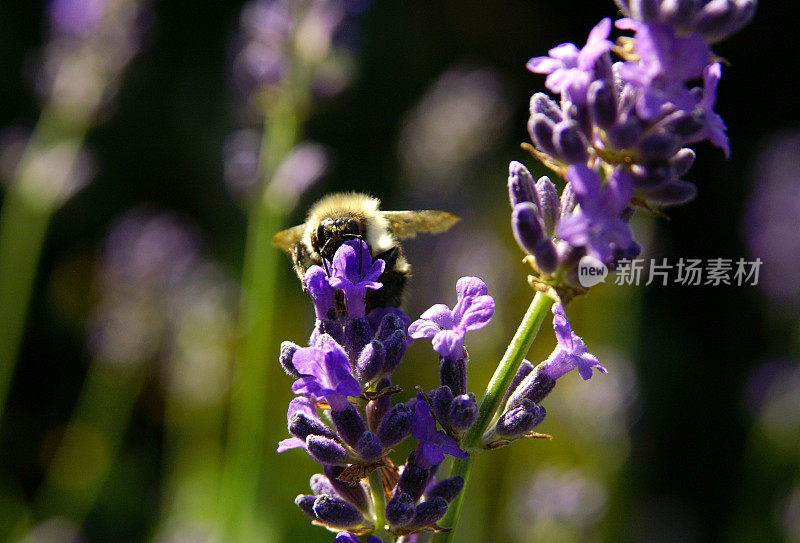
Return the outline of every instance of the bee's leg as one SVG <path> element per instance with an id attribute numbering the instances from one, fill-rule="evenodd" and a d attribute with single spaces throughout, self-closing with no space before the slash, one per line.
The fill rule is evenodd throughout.
<path id="1" fill-rule="evenodd" d="M 398 248 L 399 247 L 395 246 L 374 256 L 374 259 L 381 259 L 385 261 L 386 265 L 386 269 L 392 268 L 395 264 L 400 253 Z"/>
<path id="2" fill-rule="evenodd" d="M 313 263 L 305 245 L 299 241 L 291 247 L 289 252 L 292 260 L 294 270 L 300 280 L 304 290 L 305 290 L 305 284 L 304 280 L 305 272 Z"/>

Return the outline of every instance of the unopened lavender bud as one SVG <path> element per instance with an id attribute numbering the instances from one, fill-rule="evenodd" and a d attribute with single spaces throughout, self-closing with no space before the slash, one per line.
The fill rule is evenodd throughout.
<path id="1" fill-rule="evenodd" d="M 387 314 L 383 317 L 374 337 L 379 341 L 383 341 L 396 331 L 401 331 L 405 332 L 405 327 L 403 321 L 399 316 L 392 314 Z"/>
<path id="2" fill-rule="evenodd" d="M 560 199 L 560 221 L 570 216 L 577 205 L 577 197 L 571 184 L 567 182 L 562 192 Z"/>
<path id="3" fill-rule="evenodd" d="M 503 404 L 508 400 L 510 396 L 517 388 L 522 381 L 526 377 L 532 372 L 534 368 L 533 364 L 526 359 L 523 359 L 522 363 L 513 378 L 503 400 Z"/>
<path id="4" fill-rule="evenodd" d="M 372 336 L 372 330 L 367 318 L 362 317 L 360 318 L 350 319 L 346 322 L 344 330 L 344 348 L 352 364 L 356 362 L 360 353 L 365 346 L 370 340 Z"/>
<path id="5" fill-rule="evenodd" d="M 516 161 L 512 161 L 509 165 L 509 173 L 508 182 L 509 200 L 512 208 L 519 203 L 524 202 L 530 202 L 539 205 L 539 200 L 533 178 L 528 169 L 522 164 Z"/>
<path id="6" fill-rule="evenodd" d="M 338 478 L 345 468 L 344 466 L 323 465 L 323 470 L 331 485 L 339 496 L 348 501 L 363 511 L 368 511 L 370 500 L 366 489 L 360 482 L 350 483 L 343 481 Z"/>
<path id="7" fill-rule="evenodd" d="M 464 486 L 464 478 L 458 475 L 441 481 L 432 486 L 425 494 L 426 498 L 428 500 L 438 497 L 445 499 L 448 503 L 455 499 L 462 490 Z"/>
<path id="8" fill-rule="evenodd" d="M 681 177 L 687 173 L 694 163 L 696 156 L 695 152 L 689 148 L 681 148 L 670 160 L 670 165 L 672 168 L 675 177 Z"/>
<path id="9" fill-rule="evenodd" d="M 292 414 L 289 419 L 288 429 L 291 434 L 301 439 L 305 439 L 310 435 L 318 435 L 334 439 L 335 435 L 333 431 L 319 419 L 313 418 L 302 412 L 299 411 Z"/>
<path id="10" fill-rule="evenodd" d="M 398 404 L 386 414 L 377 429 L 377 435 L 384 447 L 389 448 L 403 441 L 411 433 L 414 411 L 404 404 Z"/>
<path id="11" fill-rule="evenodd" d="M 478 408 L 475 396 L 472 392 L 455 397 L 451 405 L 449 415 L 449 420 L 454 429 L 458 431 L 465 431 L 470 428 L 477 418 L 478 414 Z"/>
<path id="12" fill-rule="evenodd" d="M 385 414 L 388 410 L 391 404 L 391 399 L 390 395 L 384 395 L 376 399 L 369 401 L 366 407 L 366 412 L 369 426 L 372 431 L 375 431 L 379 426 Z M 385 377 L 380 380 L 375 388 L 375 390 L 379 392 L 383 389 L 391 386 L 391 383 L 388 377 Z"/>
<path id="13" fill-rule="evenodd" d="M 553 132 L 553 142 L 558 153 L 568 164 L 584 164 L 588 159 L 588 154 L 587 150 L 588 144 L 581 131 L 580 125 L 576 121 L 570 120 L 565 120 L 555 125 Z"/>
<path id="14" fill-rule="evenodd" d="M 556 188 L 548 176 L 541 176 L 535 186 L 538 197 L 540 214 L 543 221 L 546 232 L 552 233 L 558 220 L 559 210 L 559 196 Z"/>
<path id="15" fill-rule="evenodd" d="M 401 475 L 395 492 L 399 493 L 403 492 L 408 494 L 414 502 L 418 501 L 431 479 L 432 473 L 430 469 L 423 468 L 418 465 L 415 458 L 415 454 L 413 451 L 409 456 Z"/>
<path id="16" fill-rule="evenodd" d="M 323 494 L 336 497 L 337 493 L 330 480 L 326 475 L 319 473 L 312 475 L 310 482 L 310 487 L 315 496 Z"/>
<path id="17" fill-rule="evenodd" d="M 700 132 L 703 128 L 705 121 L 704 114 L 698 113 L 688 112 L 684 110 L 680 110 L 671 114 L 657 124 L 660 129 L 684 139 L 688 139 Z"/>
<path id="18" fill-rule="evenodd" d="M 383 344 L 379 341 L 373 340 L 362 349 L 358 359 L 354 372 L 355 377 L 362 383 L 367 383 L 377 376 L 384 366 L 386 358 Z"/>
<path id="19" fill-rule="evenodd" d="M 561 110 L 557 103 L 546 94 L 541 92 L 537 92 L 531 97 L 530 104 L 530 115 L 538 114 L 542 114 L 549 118 L 554 124 L 563 120 L 563 115 Z"/>
<path id="20" fill-rule="evenodd" d="M 553 134 L 555 123 L 545 115 L 537 113 L 531 116 L 528 122 L 528 129 L 532 140 L 539 149 L 546 154 L 552 156 L 556 156 L 557 154 L 553 141 Z"/>
<path id="21" fill-rule="evenodd" d="M 310 345 L 317 345 L 324 335 L 328 335 L 335 341 L 341 345 L 344 340 L 344 330 L 342 324 L 335 318 L 327 318 L 323 319 L 318 319 L 315 323 L 315 327 L 311 335 L 309 342 Z M 335 313 L 333 307 L 331 313 Z"/>
<path id="22" fill-rule="evenodd" d="M 516 439 L 529 432 L 544 420 L 546 412 L 542 406 L 538 405 L 527 399 L 523 399 L 521 403 L 517 406 L 503 414 L 498 421 L 494 430 L 497 435 L 505 439 Z"/>
<path id="23" fill-rule="evenodd" d="M 383 343 L 385 354 L 385 363 L 381 373 L 384 375 L 390 375 L 396 369 L 405 353 L 407 346 L 407 336 L 405 332 L 401 330 L 395 330 Z"/>
<path id="24" fill-rule="evenodd" d="M 312 458 L 321 464 L 334 465 L 346 465 L 352 463 L 352 459 L 343 446 L 332 439 L 317 435 L 309 435 L 306 439 L 306 448 Z"/>
<path id="25" fill-rule="evenodd" d="M 565 119 L 577 123 L 580 131 L 581 129 L 585 133 L 591 133 L 592 128 L 590 115 L 588 107 L 586 104 L 582 104 L 569 102 L 562 102 L 562 109 L 565 115 Z"/>
<path id="26" fill-rule="evenodd" d="M 455 359 L 440 357 L 439 367 L 440 377 L 440 382 L 442 386 L 448 386 L 452 391 L 454 395 L 466 394 L 467 378 L 466 359 L 462 357 Z"/>
<path id="27" fill-rule="evenodd" d="M 605 129 L 613 125 L 617 117 L 617 96 L 613 86 L 602 80 L 597 80 L 590 84 L 587 94 L 588 105 L 591 118 L 594 123 L 599 127 Z"/>
<path id="28" fill-rule="evenodd" d="M 431 392 L 431 396 L 432 404 L 431 408 L 437 419 L 444 421 L 449 422 L 450 407 L 454 397 L 453 393 L 449 386 L 443 386 Z"/>
<path id="29" fill-rule="evenodd" d="M 636 146 L 642 134 L 642 127 L 640 122 L 634 117 L 628 117 L 627 119 L 612 126 L 607 131 L 609 142 L 614 149 L 630 149 Z"/>
<path id="30" fill-rule="evenodd" d="M 418 504 L 415 509 L 414 517 L 411 523 L 412 525 L 420 527 L 433 525 L 437 522 L 447 513 L 448 503 L 444 498 L 438 497 L 434 498 Z"/>
<path id="31" fill-rule="evenodd" d="M 647 164 L 649 165 L 634 164 L 629 171 L 633 180 L 635 189 L 648 192 L 662 186 L 673 177 L 673 173 L 669 164 L 663 163 Z"/>
<path id="32" fill-rule="evenodd" d="M 415 508 L 413 499 L 406 493 L 399 493 L 392 497 L 386 504 L 386 520 L 392 527 L 399 528 L 406 526 L 413 520 Z"/>
<path id="33" fill-rule="evenodd" d="M 534 368 L 528 375 L 524 377 L 511 395 L 508 400 L 506 409 L 514 408 L 526 399 L 538 404 L 552 391 L 557 381 L 547 375 L 538 368 Z"/>
<path id="34" fill-rule="evenodd" d="M 317 496 L 311 495 L 298 495 L 295 500 L 295 504 L 308 516 L 312 519 L 316 521 L 316 516 L 313 510 L 313 506 Z"/>
<path id="35" fill-rule="evenodd" d="M 361 512 L 353 505 L 340 498 L 321 495 L 316 498 L 313 507 L 313 511 L 319 521 L 330 527 L 344 529 L 365 524 L 365 519 Z"/>
<path id="36" fill-rule="evenodd" d="M 715 43 L 724 39 L 736 32 L 749 22 L 755 12 L 756 4 L 755 0 L 740 0 L 736 1 L 724 0 L 715 0 L 707 3 L 694 18 L 693 23 L 694 30 L 702 34 L 705 39 L 711 43 Z"/>
<path id="37" fill-rule="evenodd" d="M 279 361 L 282 367 L 286 373 L 296 379 L 300 379 L 300 375 L 292 363 L 292 358 L 296 350 L 300 348 L 298 345 L 288 341 L 283 341 L 280 348 Z"/>
<path id="38" fill-rule="evenodd" d="M 365 462 L 370 463 L 375 461 L 383 455 L 383 446 L 380 439 L 374 433 L 367 431 L 360 438 L 355 448 L 360 458 Z"/>
<path id="39" fill-rule="evenodd" d="M 511 219 L 512 227 L 512 231 L 517 242 L 528 254 L 533 253 L 538 244 L 546 239 L 546 234 L 541 220 L 539 214 L 539 209 L 535 204 L 528 202 L 523 202 L 516 205 L 513 210 Z"/>
<path id="40" fill-rule="evenodd" d="M 554 243 L 548 238 L 539 244 L 532 253 L 535 258 L 537 266 L 542 272 L 551 273 L 557 269 L 559 265 L 559 257 L 557 249 Z"/>
<path id="41" fill-rule="evenodd" d="M 647 200 L 653 203 L 666 206 L 671 205 L 678 205 L 686 203 L 694 199 L 697 193 L 697 189 L 695 185 L 685 181 L 674 179 L 665 185 L 647 193 Z"/>
<path id="42" fill-rule="evenodd" d="M 641 139 L 638 146 L 639 156 L 646 161 L 665 161 L 672 157 L 680 148 L 680 141 L 678 137 L 668 132 L 657 132 L 659 133 L 649 134 Z"/>
<path id="43" fill-rule="evenodd" d="M 355 447 L 362 435 L 366 430 L 366 426 L 361 416 L 357 410 L 352 404 L 348 404 L 344 410 L 338 411 L 331 410 L 331 417 L 338 433 L 344 442 Z"/>

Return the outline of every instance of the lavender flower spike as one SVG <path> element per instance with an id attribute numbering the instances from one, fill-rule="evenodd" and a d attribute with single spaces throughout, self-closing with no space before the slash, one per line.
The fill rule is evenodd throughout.
<path id="1" fill-rule="evenodd" d="M 412 428 L 412 436 L 419 441 L 416 451 L 416 461 L 419 466 L 427 468 L 440 464 L 444 459 L 446 454 L 463 459 L 469 456 L 466 452 L 460 449 L 456 441 L 437 429 L 436 422 L 431 413 L 430 406 L 426 403 L 422 394 L 418 393 Z"/>
<path id="2" fill-rule="evenodd" d="M 603 367 L 595 356 L 588 353 L 585 343 L 572 329 L 561 304 L 556 302 L 551 309 L 554 315 L 553 323 L 558 345 L 543 366 L 541 372 L 551 379 L 555 380 L 577 367 L 582 378 L 587 381 L 592 375 L 592 368 L 596 368 L 602 373 L 608 373 L 607 369 Z"/>
<path id="3" fill-rule="evenodd" d="M 365 297 L 367 289 L 377 290 L 384 285 L 376 281 L 385 269 L 385 262 L 379 258 L 373 262 L 369 247 L 361 240 L 350 240 L 341 245 L 334 255 L 333 264 L 333 273 L 329 280 L 330 286 L 343 291 L 349 319 L 365 317 Z"/>
<path id="4" fill-rule="evenodd" d="M 476 277 L 463 277 L 457 281 L 456 287 L 458 301 L 452 310 L 444 304 L 436 304 L 423 313 L 419 319 L 410 325 L 409 330 L 410 336 L 415 339 L 426 337 L 431 337 L 434 350 L 444 358 L 454 360 L 463 357 L 463 340 L 466 332 L 481 328 L 490 322 L 495 310 L 495 301 L 488 293 L 488 288 L 482 280 Z"/>
<path id="5" fill-rule="evenodd" d="M 361 386 L 351 373 L 351 368 L 346 354 L 342 348 L 328 336 L 322 336 L 319 347 L 310 347 L 298 349 L 293 356 L 292 363 L 302 377 L 292 385 L 292 391 L 296 394 L 303 394 L 317 401 L 327 401 L 334 411 L 341 411 L 349 407 L 348 396 L 358 396 L 361 392 Z"/>

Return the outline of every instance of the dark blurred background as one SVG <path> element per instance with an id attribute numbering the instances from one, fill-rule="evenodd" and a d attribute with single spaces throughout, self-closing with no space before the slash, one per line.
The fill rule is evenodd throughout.
<path id="1" fill-rule="evenodd" d="M 457 541 L 725 541 L 800 541 L 800 386 L 797 381 L 799 305 L 758 287 L 657 285 L 622 288 L 608 283 L 572 305 L 573 324 L 612 373 L 583 383 L 576 377 L 550 405 L 545 431 L 557 437 L 552 443 L 522 443 L 480 459 L 463 522 L 476 524 L 460 531 Z M 464 216 L 462 237 L 408 243 L 416 274 L 407 311 L 413 318 L 434 302 L 454 303 L 454 280 L 463 275 L 480 274 L 498 296 L 498 316 L 483 338 L 476 333 L 470 388 L 480 392 L 528 302 L 523 269 L 508 226 L 505 180 L 509 159 L 536 165 L 518 145 L 528 139 L 526 124 L 529 95 L 543 89 L 543 78 L 525 70 L 525 61 L 564 41 L 582 44 L 594 23 L 617 12 L 612 2 L 530 1 L 374 1 L 352 26 L 356 75 L 347 90 L 314 106 L 303 136 L 328 147 L 333 160 L 329 173 L 304 196 L 290 223 L 301 223 L 305 207 L 325 192 L 353 189 L 378 195 L 387 209 L 429 207 L 453 210 Z M 243 125 L 240 98 L 230 82 L 231 42 L 238 24 L 241 2 L 153 2 L 145 47 L 129 66 L 109 120 L 89 133 L 88 144 L 97 158 L 95 180 L 60 209 L 50 224 L 19 359 L 0 428 L 0 492 L 7 511 L 17 511 L 42 482 L 53 444 L 74 408 L 90 362 L 84 326 L 94 304 L 94 261 L 111 224 L 133 207 L 174 212 L 197 229 L 206 255 L 235 279 L 242 265 L 246 217 L 223 183 L 223 143 L 227 134 Z M 793 2 L 763 2 L 752 24 L 714 50 L 727 60 L 716 109 L 728 123 L 732 157 L 703 143 L 688 178 L 700 188 L 693 203 L 668 211 L 669 220 L 646 218 L 636 225 L 646 258 L 764 258 L 764 268 L 782 264 L 747 248 L 747 209 L 769 163 L 789 161 L 789 182 L 797 185 L 800 123 L 796 84 L 799 63 L 794 37 L 800 8 Z M 109 479 L 83 527 L 86 541 L 140 541 L 157 537 L 164 478 L 163 401 L 156 368 L 146 379 Z M 0 7 L 3 30 L 0 40 L 0 127 L 34 125 L 39 111 L 29 78 L 31 55 L 43 40 L 42 2 L 4 2 Z M 309 525 L 290 500 L 305 489 L 314 464 L 294 450 L 270 461 L 265 488 L 282 540 L 331 540 L 331 536 Z M 278 336 L 301 343 L 311 327 L 310 305 L 302 296 L 286 260 L 282 285 L 286 315 Z M 413 348 L 400 378 L 408 391 L 418 382 L 431 387 L 437 378 L 427 344 Z M 270 413 L 264 413 L 275 441 L 285 437 L 283 418 L 291 381 L 276 373 Z M 800 208 L 773 235 L 797 248 Z M 546 357 L 553 337 L 543 333 L 534 352 Z M 459 126 L 468 107 L 478 108 L 473 125 Z M 794 297 L 800 296 L 800 275 L 794 275 Z M 790 267 L 772 273 L 799 273 Z M 463 105 L 446 105 L 455 96 Z"/>

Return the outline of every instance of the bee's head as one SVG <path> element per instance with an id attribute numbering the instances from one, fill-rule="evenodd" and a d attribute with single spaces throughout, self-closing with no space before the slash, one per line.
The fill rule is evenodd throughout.
<path id="1" fill-rule="evenodd" d="M 314 231 L 311 232 L 311 239 L 312 247 L 326 260 L 332 260 L 337 249 L 347 240 L 363 238 L 364 233 L 361 220 L 351 217 L 329 217 L 322 220 Z"/>

